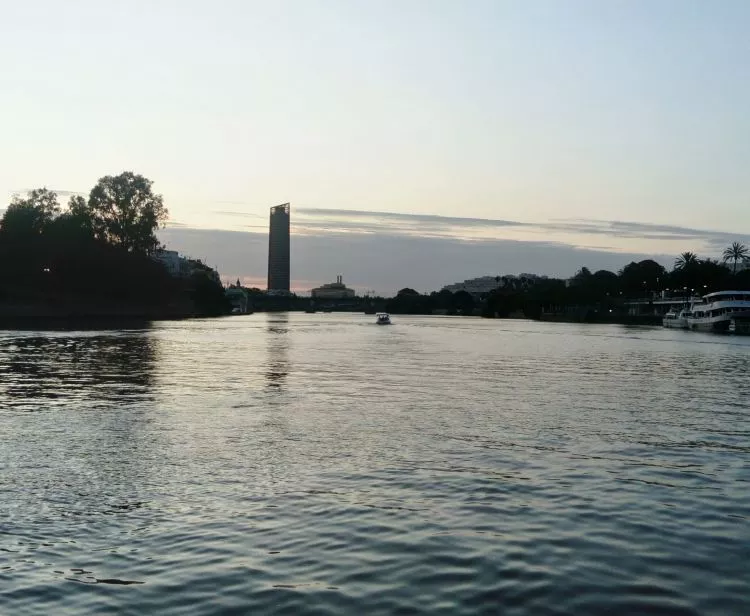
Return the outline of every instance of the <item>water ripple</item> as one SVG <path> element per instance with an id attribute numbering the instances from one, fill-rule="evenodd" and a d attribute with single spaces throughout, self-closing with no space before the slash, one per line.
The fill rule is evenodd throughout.
<path id="1" fill-rule="evenodd" d="M 0 332 L 0 613 L 5 614 L 352 614 L 750 614 L 750 422 L 747 403 L 750 341 L 657 329 L 400 316 L 391 328 L 369 327 L 364 315 L 257 314 L 228 319 L 165 323 L 138 330 L 70 332 Z"/>

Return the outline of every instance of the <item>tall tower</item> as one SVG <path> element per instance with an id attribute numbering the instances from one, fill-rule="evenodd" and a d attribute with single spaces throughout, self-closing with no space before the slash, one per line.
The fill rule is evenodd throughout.
<path id="1" fill-rule="evenodd" d="M 270 208 L 268 267 L 268 280 L 267 287 L 268 291 L 275 291 L 290 292 L 290 204 L 287 203 Z"/>

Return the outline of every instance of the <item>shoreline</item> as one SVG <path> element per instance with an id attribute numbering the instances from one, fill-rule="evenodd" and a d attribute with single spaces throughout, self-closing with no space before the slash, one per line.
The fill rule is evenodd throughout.
<path id="1" fill-rule="evenodd" d="M 173 307 L 167 309 L 132 305 L 126 306 L 120 305 L 117 310 L 110 307 L 94 306 L 62 306 L 58 307 L 23 304 L 6 305 L 0 304 L 0 331 L 49 330 L 144 329 L 150 328 L 152 323 L 160 321 L 176 321 L 216 317 L 227 318 L 259 313 L 297 312 L 303 314 L 304 310 L 256 310 L 252 313 L 219 315 L 202 313 Z M 555 323 L 662 326 L 662 317 L 650 315 L 646 316 L 616 315 L 600 318 L 596 314 L 584 319 L 573 315 L 544 314 L 537 318 L 516 315 L 511 317 L 486 317 L 479 315 L 450 315 L 455 317 L 478 318 L 490 320 L 520 320 Z M 446 316 L 435 314 L 401 314 L 393 312 L 393 316 Z M 356 310 L 333 310 L 342 313 L 370 315 Z"/>

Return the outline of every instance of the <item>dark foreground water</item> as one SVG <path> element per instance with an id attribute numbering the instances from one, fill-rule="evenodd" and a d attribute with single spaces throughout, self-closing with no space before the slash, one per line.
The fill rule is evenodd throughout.
<path id="1" fill-rule="evenodd" d="M 0 332 L 0 615 L 157 614 L 750 614 L 750 339 L 656 329 L 463 319 L 395 317 L 393 327 L 377 327 L 366 315 L 253 315 L 228 319 L 158 324 L 148 330 L 103 332 Z"/>

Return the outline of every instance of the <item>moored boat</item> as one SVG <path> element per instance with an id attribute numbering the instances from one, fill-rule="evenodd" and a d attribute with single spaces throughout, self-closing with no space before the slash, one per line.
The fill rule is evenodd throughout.
<path id="1" fill-rule="evenodd" d="M 668 328 L 687 329 L 688 325 L 687 317 L 692 314 L 688 306 L 679 310 L 673 309 L 666 313 L 662 321 L 663 326 Z"/>
<path id="2" fill-rule="evenodd" d="M 704 296 L 701 301 L 691 304 L 691 313 L 687 318 L 687 327 L 692 330 L 726 332 L 731 330 L 738 333 L 737 322 L 743 323 L 750 318 L 750 291 L 739 291 L 729 290 L 710 293 Z M 735 327 L 730 327 L 734 319 Z"/>

